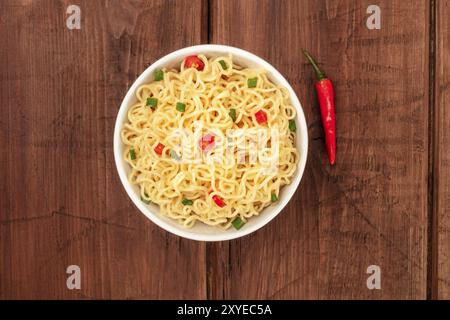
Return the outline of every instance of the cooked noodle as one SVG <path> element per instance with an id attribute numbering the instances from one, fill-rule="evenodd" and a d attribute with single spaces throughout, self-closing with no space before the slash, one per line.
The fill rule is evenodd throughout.
<path id="1" fill-rule="evenodd" d="M 142 201 L 159 205 L 161 214 L 176 220 L 186 227 L 191 227 L 198 221 L 227 229 L 238 216 L 245 223 L 250 217 L 257 215 L 279 197 L 280 187 L 290 183 L 297 167 L 299 154 L 295 146 L 295 131 L 290 128 L 289 121 L 295 120 L 296 112 L 290 101 L 287 89 L 274 85 L 267 77 L 265 70 L 243 68 L 234 64 L 231 56 L 207 58 L 203 55 L 197 55 L 204 62 L 204 69 L 200 71 L 193 67 L 187 68 L 181 62 L 180 71 L 163 69 L 164 75 L 162 80 L 140 86 L 136 92 L 137 102 L 128 110 L 128 120 L 124 125 L 121 135 L 125 145 L 124 158 L 131 168 L 128 181 L 139 186 Z M 249 142 L 255 134 L 254 129 L 265 129 L 269 133 L 260 139 L 264 145 L 257 157 L 257 161 L 247 161 L 256 147 Z M 196 128 L 200 123 L 202 127 L 200 139 L 209 133 L 217 138 L 208 150 L 202 150 L 197 143 Z M 232 145 L 232 140 L 241 146 L 226 155 L 223 161 L 210 161 L 212 157 L 227 149 L 220 146 Z M 226 135 L 229 128 L 252 133 L 235 140 Z M 256 114 L 263 109 L 267 117 L 267 122 L 261 124 Z M 176 137 L 176 132 L 183 132 L 191 143 Z M 256 78 L 256 87 L 249 88 L 248 79 Z M 195 154 L 200 154 L 201 161 L 187 161 Z M 149 105 L 149 98 L 157 98 L 157 106 Z M 274 157 L 262 162 L 263 154 Z M 235 109 L 235 120 L 230 114 L 231 109 Z M 184 111 L 176 105 L 180 102 L 184 105 Z M 275 129 L 279 137 L 270 136 Z M 225 206 L 218 205 L 217 199 L 222 200 Z M 278 156 L 273 155 L 275 145 Z"/>

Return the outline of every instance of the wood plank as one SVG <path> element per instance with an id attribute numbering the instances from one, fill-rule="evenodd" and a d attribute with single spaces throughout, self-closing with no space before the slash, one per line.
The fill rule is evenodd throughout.
<path id="1" fill-rule="evenodd" d="M 268 60 L 286 76 L 298 94 L 304 109 L 309 127 L 310 146 L 308 164 L 300 187 L 287 208 L 268 226 L 248 237 L 226 243 L 208 245 L 208 285 L 211 298 L 297 298 L 314 299 L 377 298 L 426 299 L 427 254 L 428 86 L 428 39 L 429 10 L 427 1 L 420 2 L 381 0 L 376 2 L 381 7 L 382 30 L 368 30 L 366 25 L 368 1 L 264 1 L 213 0 L 211 4 L 212 19 L 211 42 L 231 45 L 249 50 Z M 309 48 L 335 84 L 337 121 L 337 164 L 331 169 L 327 164 L 318 106 L 313 93 L 313 73 L 301 54 L 301 48 Z M 381 266 L 381 290 L 368 290 L 366 269 L 370 265 Z"/>
<path id="2" fill-rule="evenodd" d="M 140 214 L 128 198 L 118 179 L 113 158 L 112 141 L 115 118 L 122 99 L 134 80 L 152 61 L 178 48 L 200 43 L 207 27 L 200 16 L 205 13 L 203 0 L 151 1 L 75 1 L 81 7 L 81 30 L 69 30 L 66 26 L 66 8 L 74 1 L 26 1 L 6 0 L 0 2 L 0 102 L 3 112 L 0 122 L 0 191 L 2 195 L 0 202 L 0 299 L 30 298 L 98 298 L 164 298 L 197 299 L 206 297 L 205 260 L 205 245 L 173 236 L 160 229 Z M 72 264 L 81 266 L 82 289 L 70 291 L 66 287 L 66 267 Z"/>
<path id="3" fill-rule="evenodd" d="M 441 299 L 450 299 L 450 151 L 448 147 L 450 143 L 450 107 L 448 104 L 450 97 L 450 48 L 449 38 L 450 30 L 450 23 L 447 18 L 450 13 L 450 1 L 446 0 L 442 1 L 436 1 L 436 68 L 435 77 L 436 81 L 435 88 L 435 112 L 434 116 L 435 128 L 435 146 L 434 150 L 435 178 L 434 190 L 435 225 L 437 228 L 435 247 L 435 264 L 433 290 L 433 297 Z"/>

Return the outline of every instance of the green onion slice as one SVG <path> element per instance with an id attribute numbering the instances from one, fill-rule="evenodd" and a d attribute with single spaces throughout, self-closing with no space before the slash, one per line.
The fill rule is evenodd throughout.
<path id="1" fill-rule="evenodd" d="M 164 79 L 164 72 L 161 70 L 159 69 L 155 71 L 154 74 L 154 79 L 155 81 L 159 81 Z"/>
<path id="2" fill-rule="evenodd" d="M 291 119 L 293 120 L 289 120 L 289 129 L 290 131 L 295 132 L 296 130 L 296 125 L 295 120 Z"/>
<path id="3" fill-rule="evenodd" d="M 153 97 L 149 97 L 151 98 L 147 98 L 146 105 L 152 107 L 150 108 L 155 109 L 158 103 L 158 99 Z"/>
<path id="4" fill-rule="evenodd" d="M 182 112 L 186 111 L 185 110 L 186 105 L 184 103 L 180 102 L 179 101 L 176 105 L 176 110 Z"/>
<path id="5" fill-rule="evenodd" d="M 131 160 L 135 160 L 136 158 L 136 154 L 134 149 L 130 149 L 129 152 Z"/>
<path id="6" fill-rule="evenodd" d="M 240 217 L 235 218 L 232 222 L 232 226 L 233 225 L 235 229 L 239 230 L 245 223 Z"/>
<path id="7" fill-rule="evenodd" d="M 256 77 L 254 78 L 249 78 L 247 81 L 248 88 L 255 88 L 257 84 L 257 79 Z"/>
<path id="8" fill-rule="evenodd" d="M 274 194 L 272 194 L 271 197 L 271 202 L 277 202 L 278 201 L 278 197 Z"/>
<path id="9" fill-rule="evenodd" d="M 188 199 L 183 199 L 182 202 L 182 204 L 186 206 L 187 205 L 192 205 L 193 203 L 193 201 Z"/>
<path id="10" fill-rule="evenodd" d="M 229 114 L 233 121 L 234 123 L 236 120 L 236 109 L 232 108 L 231 108 L 229 112 Z"/>
<path id="11" fill-rule="evenodd" d="M 225 61 L 224 60 L 220 60 L 219 62 L 223 69 L 223 70 L 227 70 L 228 68 L 228 67 Z"/>

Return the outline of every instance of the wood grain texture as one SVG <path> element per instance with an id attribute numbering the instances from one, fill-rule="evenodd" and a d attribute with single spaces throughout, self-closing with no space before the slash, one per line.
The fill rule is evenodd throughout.
<path id="1" fill-rule="evenodd" d="M 129 299 L 161 298 L 192 299 L 214 298 L 331 299 L 426 298 L 427 281 L 432 283 L 433 297 L 450 299 L 450 161 L 449 142 L 450 110 L 446 103 L 450 98 L 449 0 L 435 1 L 437 21 L 430 21 L 428 0 L 378 0 L 382 17 L 382 30 L 368 30 L 365 25 L 370 0 L 158 0 L 136 1 L 80 0 L 2 0 L 0 4 L 0 108 L 0 215 L 0 299 L 106 299 L 110 298 Z M 265 58 L 283 73 L 299 95 L 309 126 L 309 159 L 301 185 L 289 205 L 275 220 L 258 232 L 239 240 L 207 245 L 175 237 L 157 227 L 139 213 L 125 194 L 116 173 L 112 147 L 113 128 L 119 105 L 129 87 L 147 65 L 174 49 L 208 41 L 244 48 Z M 312 52 L 335 84 L 338 133 L 337 165 L 331 169 L 327 164 L 320 117 L 313 89 L 313 73 L 300 54 L 304 46 Z M 429 120 L 429 25 L 436 25 L 435 106 Z M 78 264 L 82 271 L 82 291 L 66 289 L 66 266 Z M 66 9 L 72 3 L 81 7 L 82 29 L 69 31 L 65 25 Z M 368 290 L 366 268 L 373 263 L 382 268 L 382 290 Z M 435 229 L 428 230 L 427 200 L 431 202 Z M 428 160 L 432 165 L 432 199 L 428 198 Z M 427 249 L 432 249 L 434 261 L 427 261 Z M 433 232 L 433 243 L 427 243 L 427 231 Z M 428 132 L 433 134 L 432 145 L 428 139 Z"/>
<path id="2" fill-rule="evenodd" d="M 246 49 L 266 59 L 283 73 L 299 95 L 309 126 L 309 159 L 302 182 L 292 201 L 274 221 L 261 230 L 240 240 L 208 245 L 208 286 L 211 298 L 302 298 L 311 299 L 377 298 L 426 299 L 427 253 L 428 87 L 428 52 L 429 2 L 423 1 L 379 0 L 382 17 L 382 30 L 367 30 L 366 25 L 366 9 L 373 1 L 300 1 L 212 0 L 211 5 L 211 42 L 232 45 Z M 337 164 L 331 169 L 327 164 L 318 106 L 312 92 L 314 75 L 301 54 L 301 48 L 308 48 L 318 59 L 320 64 L 334 82 L 336 91 L 337 141 Z M 366 268 L 372 264 L 380 266 L 382 271 L 382 290 L 368 290 L 366 286 Z"/>
<path id="3" fill-rule="evenodd" d="M 66 29 L 66 8 L 74 1 L 26 1 L 6 0 L 0 2 L 0 103 L 3 115 L 0 120 L 0 234 L 0 299 L 41 298 L 164 298 L 197 299 L 206 297 L 205 245 L 173 236 L 159 228 L 138 212 L 126 195 L 115 169 L 112 146 L 113 128 L 119 105 L 129 87 L 149 63 L 173 50 L 200 43 L 205 34 L 203 0 L 151 1 L 75 1 L 81 8 L 81 30 Z M 72 264 L 80 265 L 82 274 L 82 289 L 70 291 L 66 287 L 66 267 Z"/>
<path id="4" fill-rule="evenodd" d="M 436 220 L 435 224 L 437 227 L 436 234 L 435 253 L 436 267 L 434 287 L 434 298 L 445 299 L 450 299 L 450 151 L 448 147 L 450 143 L 450 107 L 448 103 L 450 100 L 450 45 L 449 41 L 450 27 L 450 23 L 448 19 L 450 12 L 450 1 L 436 1 L 436 71 L 435 75 L 436 79 L 435 92 L 435 149 L 435 185 L 434 192 L 435 196 L 434 211 Z"/>

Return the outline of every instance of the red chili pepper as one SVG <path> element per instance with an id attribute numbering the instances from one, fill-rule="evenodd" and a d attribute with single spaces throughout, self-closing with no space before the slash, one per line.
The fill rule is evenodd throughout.
<path id="1" fill-rule="evenodd" d="M 184 66 L 187 68 L 195 68 L 200 71 L 202 71 L 204 68 L 204 64 L 203 62 L 198 56 L 194 55 L 192 56 L 187 56 L 185 59 Z"/>
<path id="2" fill-rule="evenodd" d="M 320 107 L 322 120 L 325 136 L 327 151 L 330 165 L 333 165 L 335 161 L 336 151 L 336 133 L 335 116 L 334 95 L 334 91 L 332 83 L 320 69 L 315 61 L 308 51 L 303 50 L 305 56 L 312 66 L 316 73 L 318 80 L 315 85 Z"/>
<path id="3" fill-rule="evenodd" d="M 199 145 L 201 149 L 201 150 L 206 151 L 204 150 L 208 151 L 212 146 L 213 148 L 215 141 L 215 136 L 210 134 L 208 134 L 204 136 L 199 140 Z"/>
<path id="4" fill-rule="evenodd" d="M 263 124 L 263 123 L 267 122 L 267 115 L 263 110 L 259 110 L 259 111 L 255 113 L 255 117 L 257 121 L 259 124 Z"/>
<path id="5" fill-rule="evenodd" d="M 158 155 L 162 155 L 163 150 L 165 146 L 163 144 L 159 143 L 158 144 L 154 149 L 154 150 Z"/>
<path id="6" fill-rule="evenodd" d="M 216 195 L 213 195 L 212 198 L 217 205 L 222 208 L 222 206 L 223 208 L 226 204 L 223 199 Z"/>
<path id="7" fill-rule="evenodd" d="M 217 205 L 222 208 L 222 206 L 223 208 L 226 204 L 222 198 L 217 195 L 213 195 L 212 198 L 213 200 L 216 204 Z M 209 193 L 211 193 L 214 191 L 212 190 L 211 189 Z"/>

